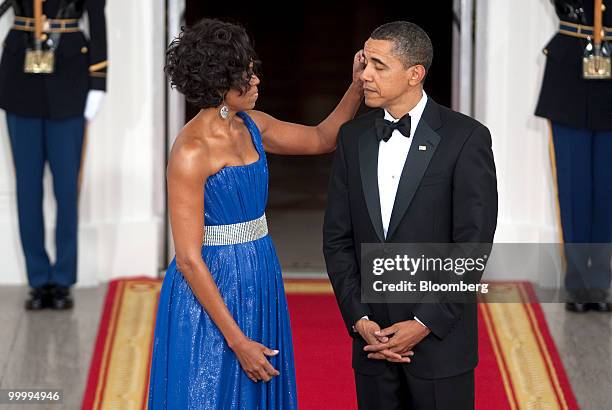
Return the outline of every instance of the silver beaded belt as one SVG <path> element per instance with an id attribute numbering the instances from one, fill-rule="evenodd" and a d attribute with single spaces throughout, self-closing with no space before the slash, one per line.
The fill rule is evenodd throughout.
<path id="1" fill-rule="evenodd" d="M 222 245 L 231 245 L 253 241 L 265 237 L 268 233 L 268 229 L 265 212 L 261 217 L 246 222 L 223 225 L 210 225 L 204 227 L 204 232 L 203 245 L 213 246 Z"/>

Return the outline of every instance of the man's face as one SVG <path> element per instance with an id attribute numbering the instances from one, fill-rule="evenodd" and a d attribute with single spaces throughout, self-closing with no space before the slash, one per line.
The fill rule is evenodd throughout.
<path id="1" fill-rule="evenodd" d="M 406 68 L 401 60 L 392 52 L 394 44 L 391 40 L 377 40 L 369 38 L 366 42 L 364 48 L 365 62 L 366 66 L 361 75 L 364 86 L 365 103 L 369 107 L 381 107 L 385 108 L 394 102 L 399 97 L 403 95 L 414 85 L 412 80 L 411 71 L 412 67 Z"/>

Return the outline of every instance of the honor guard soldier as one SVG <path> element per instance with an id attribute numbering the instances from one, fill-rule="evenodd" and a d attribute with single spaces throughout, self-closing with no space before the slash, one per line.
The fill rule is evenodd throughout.
<path id="1" fill-rule="evenodd" d="M 102 101 L 106 89 L 107 55 L 105 0 L 9 0 L 0 5 L 0 16 L 12 7 L 14 14 L 14 23 L 3 43 L 3 50 L 0 65 L 0 108 L 5 110 L 15 169 L 20 238 L 25 258 L 28 279 L 31 289 L 26 309 L 40 309 L 44 308 L 67 309 L 73 305 L 70 289 L 77 279 L 78 185 L 86 122 L 93 118 Z M 56 261 L 52 264 L 45 248 L 45 227 L 42 208 L 43 190 L 42 179 L 46 161 L 52 172 L 57 211 L 55 238 L 56 246 Z M 88 16 L 89 39 L 80 31 L 80 22 L 86 11 Z"/>
<path id="2" fill-rule="evenodd" d="M 612 33 L 612 12 L 609 0 L 553 0 L 559 21 L 559 30 L 544 49 L 547 63 L 535 115 L 549 119 L 552 136 L 551 157 L 553 161 L 553 175 L 556 181 L 563 240 L 565 244 L 566 273 L 565 284 L 569 297 L 566 308 L 571 311 L 582 312 L 593 310 L 610 312 L 610 304 L 607 300 L 611 279 L 610 244 L 612 240 L 612 85 L 610 60 Z"/>

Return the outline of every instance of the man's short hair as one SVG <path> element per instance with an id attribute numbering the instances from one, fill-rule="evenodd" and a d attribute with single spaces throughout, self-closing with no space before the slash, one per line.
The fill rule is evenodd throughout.
<path id="1" fill-rule="evenodd" d="M 384 24 L 374 30 L 370 37 L 376 40 L 388 40 L 394 43 L 393 51 L 403 62 L 406 68 L 415 65 L 423 65 L 427 73 L 432 63 L 433 55 L 433 48 L 431 40 L 425 31 L 420 27 L 414 23 L 403 21 L 397 21 Z"/>

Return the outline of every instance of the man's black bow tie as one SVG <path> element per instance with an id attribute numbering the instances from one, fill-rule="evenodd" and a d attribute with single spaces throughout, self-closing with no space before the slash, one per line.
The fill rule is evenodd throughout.
<path id="1" fill-rule="evenodd" d="M 403 135 L 408 138 L 410 137 L 411 119 L 410 114 L 405 114 L 400 120 L 396 122 L 392 122 L 383 118 L 377 118 L 375 121 L 375 128 L 378 141 L 384 140 L 386 143 L 391 137 L 393 131 L 397 129 Z"/>

